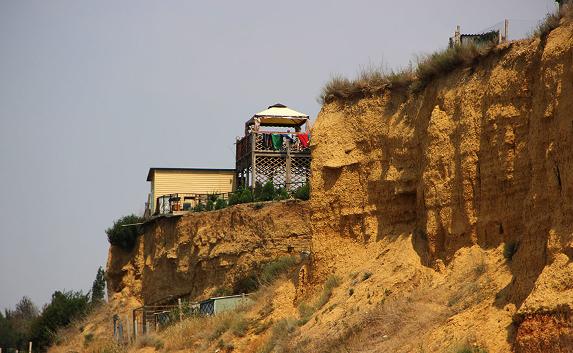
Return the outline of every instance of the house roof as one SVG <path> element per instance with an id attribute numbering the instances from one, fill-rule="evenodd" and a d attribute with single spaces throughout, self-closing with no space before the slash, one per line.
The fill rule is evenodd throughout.
<path id="1" fill-rule="evenodd" d="M 254 124 L 254 119 L 259 118 L 262 126 L 300 126 L 307 122 L 310 117 L 306 114 L 302 113 L 289 108 L 283 104 L 277 103 L 256 114 L 245 124 L 250 125 Z"/>
<path id="2" fill-rule="evenodd" d="M 235 169 L 223 168 L 218 169 L 216 168 L 164 168 L 152 167 L 151 169 L 150 167 L 147 177 L 147 181 L 152 181 L 152 175 L 154 171 L 197 171 L 202 172 L 200 171 L 211 172 L 235 172 Z"/>

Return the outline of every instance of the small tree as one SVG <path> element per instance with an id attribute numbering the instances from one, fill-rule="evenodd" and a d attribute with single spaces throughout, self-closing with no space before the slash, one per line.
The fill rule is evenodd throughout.
<path id="1" fill-rule="evenodd" d="M 105 283 L 105 272 L 101 266 L 100 266 L 97 272 L 95 280 L 93 281 L 91 293 L 91 304 L 94 305 L 100 304 L 104 301 L 106 281 Z"/>
<path id="2" fill-rule="evenodd" d="M 43 351 L 55 341 L 57 330 L 70 324 L 75 319 L 83 316 L 87 314 L 89 309 L 89 296 L 79 292 L 70 291 L 66 292 L 56 291 L 52 296 L 51 302 L 45 306 L 41 314 L 33 323 L 31 327 L 31 341 L 35 342 L 39 350 Z"/>

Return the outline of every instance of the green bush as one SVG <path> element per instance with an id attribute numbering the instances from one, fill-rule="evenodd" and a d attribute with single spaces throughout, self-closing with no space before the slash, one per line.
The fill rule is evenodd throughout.
<path id="1" fill-rule="evenodd" d="M 257 187 L 255 190 L 255 200 L 258 201 L 270 201 L 274 199 L 275 197 L 275 189 L 274 185 L 272 181 L 268 181 L 261 187 Z"/>
<path id="2" fill-rule="evenodd" d="M 274 200 L 285 200 L 289 198 L 289 194 L 287 190 L 284 188 L 283 187 L 275 189 Z"/>
<path id="3" fill-rule="evenodd" d="M 107 237 L 110 244 L 121 248 L 128 251 L 132 249 L 135 244 L 137 237 L 139 234 L 139 226 L 136 224 L 143 222 L 143 218 L 132 214 L 123 217 L 115 221 L 112 227 L 106 230 Z"/>
<path id="4" fill-rule="evenodd" d="M 215 205 L 215 210 L 219 210 L 224 208 L 227 207 L 227 201 L 223 199 L 220 198 L 216 200 Z"/>
<path id="5" fill-rule="evenodd" d="M 89 298 L 89 294 L 84 294 L 80 291 L 77 292 L 71 291 L 66 292 L 56 291 L 52 296 L 51 302 L 45 306 L 41 314 L 33 323 L 31 329 L 30 340 L 34 342 L 41 351 L 50 345 L 56 340 L 56 333 L 58 329 L 68 326 L 74 320 L 84 316 L 89 312 L 90 307 Z"/>
<path id="6" fill-rule="evenodd" d="M 213 200 L 208 200 L 206 204 L 205 209 L 206 211 L 210 211 L 214 210 L 215 204 Z"/>
<path id="7" fill-rule="evenodd" d="M 230 195 L 228 204 L 229 206 L 244 203 L 248 203 L 254 201 L 252 192 L 250 188 L 241 186 L 234 192 Z"/>
<path id="8" fill-rule="evenodd" d="M 296 192 L 293 193 L 293 197 L 297 199 L 304 200 L 309 200 L 310 196 L 310 186 L 308 182 L 306 183 L 294 191 Z"/>
<path id="9" fill-rule="evenodd" d="M 195 212 L 202 212 L 206 210 L 206 208 L 205 204 L 204 204 L 200 202 L 193 208 L 194 213 Z"/>

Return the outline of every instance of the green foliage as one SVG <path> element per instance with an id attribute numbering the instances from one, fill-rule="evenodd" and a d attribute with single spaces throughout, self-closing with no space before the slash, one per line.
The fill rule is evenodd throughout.
<path id="1" fill-rule="evenodd" d="M 210 211 L 214 210 L 215 206 L 215 204 L 213 200 L 209 199 L 206 204 L 205 209 L 206 211 Z"/>
<path id="2" fill-rule="evenodd" d="M 193 208 L 194 213 L 195 212 L 202 212 L 206 210 L 206 208 L 205 204 L 204 204 L 200 202 Z"/>
<path id="3" fill-rule="evenodd" d="M 289 198 L 289 194 L 287 190 L 285 188 L 281 187 L 276 189 L 274 195 L 274 200 L 278 200 L 277 201 L 281 200 L 285 200 Z"/>
<path id="4" fill-rule="evenodd" d="M 293 197 L 297 199 L 304 200 L 309 200 L 310 196 L 310 184 L 307 182 L 297 189 L 295 191 L 293 194 Z"/>
<path id="5" fill-rule="evenodd" d="M 30 338 L 40 350 L 44 349 L 53 343 L 56 337 L 57 330 L 68 325 L 75 319 L 82 317 L 87 314 L 90 307 L 89 302 L 89 295 L 84 294 L 80 291 L 77 292 L 71 291 L 64 292 L 56 291 L 52 296 L 51 302 L 45 306 L 41 314 L 33 323 L 31 327 Z"/>
<path id="6" fill-rule="evenodd" d="M 140 217 L 133 214 L 122 217 L 114 222 L 113 226 L 105 231 L 107 235 L 109 243 L 112 245 L 117 246 L 125 250 L 130 251 L 134 247 L 137 237 L 139 233 L 139 227 L 135 224 L 143 222 L 143 218 Z"/>
<path id="7" fill-rule="evenodd" d="M 219 194 L 215 193 L 211 193 L 213 194 L 209 194 L 207 198 L 208 198 L 208 201 L 210 201 L 214 203 L 219 199 Z"/>
<path id="8" fill-rule="evenodd" d="M 29 340 L 31 325 L 38 315 L 38 310 L 29 297 L 24 296 L 16 305 L 14 310 L 5 309 L 5 315 L 0 314 L 0 347 L 12 347 L 21 349 L 27 346 Z"/>
<path id="9" fill-rule="evenodd" d="M 235 192 L 230 195 L 228 204 L 230 205 L 228 206 L 244 203 L 248 203 L 253 201 L 253 195 L 250 188 L 240 186 Z"/>
<path id="10" fill-rule="evenodd" d="M 503 256 L 509 261 L 511 261 L 514 255 L 517 251 L 519 246 L 519 243 L 515 241 L 511 241 L 513 242 L 506 242 L 504 245 Z"/>
<path id="11" fill-rule="evenodd" d="M 257 186 L 255 189 L 255 200 L 258 201 L 270 201 L 274 199 L 275 195 L 275 189 L 274 185 L 272 181 L 268 181 L 261 187 Z"/>
<path id="12" fill-rule="evenodd" d="M 216 200 L 214 208 L 216 209 L 214 210 L 219 210 L 224 208 L 227 207 L 227 201 L 223 199 L 220 198 Z"/>
<path id="13" fill-rule="evenodd" d="M 287 272 L 293 268 L 297 263 L 296 258 L 292 256 L 284 256 L 286 257 L 281 257 L 271 262 L 267 263 L 263 266 L 261 271 L 260 278 L 261 283 L 265 284 L 269 284 L 273 282 L 281 275 Z"/>
<path id="14" fill-rule="evenodd" d="M 96 277 L 93 282 L 92 286 L 91 295 L 91 301 L 92 305 L 96 305 L 104 301 L 105 293 L 105 288 L 106 284 L 105 279 L 105 273 L 102 267 L 100 266 L 97 272 Z"/>

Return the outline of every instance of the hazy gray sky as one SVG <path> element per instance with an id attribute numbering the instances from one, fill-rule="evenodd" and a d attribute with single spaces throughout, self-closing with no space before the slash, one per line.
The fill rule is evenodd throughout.
<path id="1" fill-rule="evenodd" d="M 508 18 L 520 34 L 554 8 L 554 0 L 406 1 L 104 1 L 0 0 L 0 308 L 12 306 L 25 294 L 42 306 L 56 289 L 89 289 L 99 266 L 105 266 L 108 244 L 104 231 L 117 217 L 133 212 L 142 212 L 149 186 L 145 179 L 149 167 L 234 167 L 234 138 L 242 133 L 244 120 L 273 103 L 280 102 L 311 115 L 314 119 L 320 108 L 316 100 L 322 86 L 334 74 L 353 76 L 361 67 L 383 63 L 391 67 L 406 65 L 414 55 L 444 47 L 456 24 L 461 24 L 463 32 L 476 32 Z"/>

